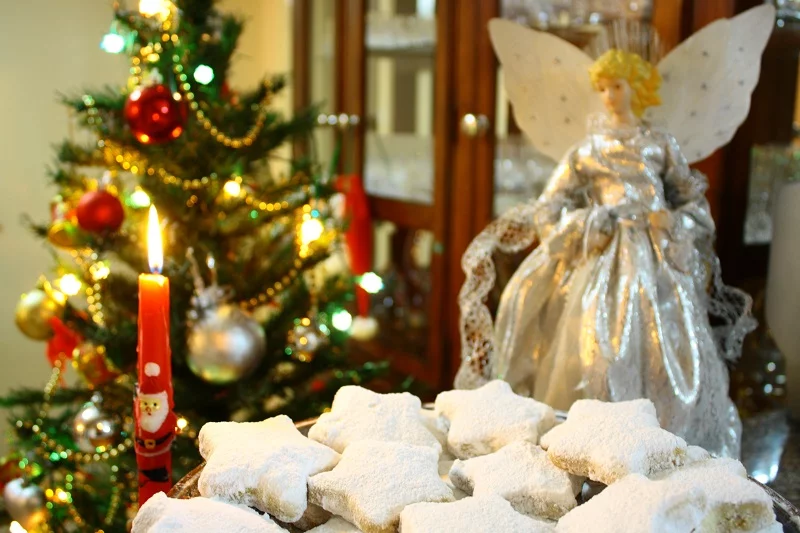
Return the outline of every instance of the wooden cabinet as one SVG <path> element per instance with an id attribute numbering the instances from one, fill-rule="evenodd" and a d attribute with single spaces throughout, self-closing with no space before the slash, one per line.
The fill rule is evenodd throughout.
<path id="1" fill-rule="evenodd" d="M 299 107 L 323 101 L 322 110 L 337 127 L 318 132 L 318 145 L 326 147 L 321 153 L 330 153 L 337 137 L 343 145 L 339 171 L 363 176 L 375 222 L 375 271 L 382 276 L 385 288 L 373 297 L 373 313 L 380 321 L 380 333 L 374 340 L 358 345 L 356 350 L 378 359 L 388 358 L 399 373 L 412 375 L 436 390 L 450 386 L 460 359 L 458 293 L 464 278 L 459 262 L 469 242 L 495 215 L 511 205 L 537 194 L 552 166 L 526 144 L 512 120 L 486 27 L 491 18 L 501 16 L 517 18 L 524 2 L 489 0 L 295 0 L 295 104 Z M 716 18 L 731 16 L 744 7 L 731 0 L 650 0 L 618 3 L 629 11 L 623 15 L 650 18 L 669 47 Z M 734 182 L 726 171 L 734 161 L 724 149 L 699 165 L 710 177 L 709 200 L 718 216 Z M 726 211 L 720 232 L 739 224 Z"/>

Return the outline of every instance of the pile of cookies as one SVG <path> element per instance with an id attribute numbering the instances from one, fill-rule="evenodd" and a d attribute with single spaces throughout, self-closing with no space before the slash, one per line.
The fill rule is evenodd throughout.
<path id="1" fill-rule="evenodd" d="M 715 458 L 659 427 L 653 404 L 648 400 L 611 403 L 583 399 L 572 406 L 565 422 L 557 425 L 552 407 L 515 394 L 505 382 L 493 381 L 474 391 L 447 391 L 438 395 L 433 412 L 423 410 L 419 398 L 409 394 L 378 394 L 356 386 L 343 387 L 336 395 L 330 412 L 323 414 L 305 438 L 288 417 L 280 416 L 257 423 L 207 423 L 200 432 L 200 452 L 207 461 L 199 480 L 200 499 L 173 500 L 160 493 L 143 505 L 133 523 L 133 533 L 153 533 L 183 531 L 352 533 L 585 532 L 689 532 L 779 533 L 783 529 L 775 520 L 770 496 L 749 480 L 739 461 Z M 581 493 L 586 481 L 609 486 L 583 504 Z"/>

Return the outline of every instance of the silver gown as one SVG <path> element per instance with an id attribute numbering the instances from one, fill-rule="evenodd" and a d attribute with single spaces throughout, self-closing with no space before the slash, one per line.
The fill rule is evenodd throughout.
<path id="1" fill-rule="evenodd" d="M 714 226 L 704 194 L 707 182 L 702 174 L 691 171 L 674 138 L 663 131 L 646 125 L 612 130 L 600 116 L 591 119 L 589 136 L 564 157 L 539 200 L 514 209 L 490 225 L 472 243 L 462 261 L 468 278 L 460 294 L 463 359 L 455 384 L 460 388 L 472 388 L 492 378 L 506 379 L 518 393 L 529 395 L 558 409 L 567 409 L 578 398 L 594 398 L 617 401 L 646 397 L 655 403 L 662 426 L 719 455 L 739 455 L 741 423 L 728 394 L 729 379 L 725 361 L 739 355 L 743 336 L 753 328 L 749 296 L 722 284 L 713 248 Z M 521 251 L 538 241 L 503 291 L 494 324 L 484 301 L 495 280 L 492 253 Z"/>

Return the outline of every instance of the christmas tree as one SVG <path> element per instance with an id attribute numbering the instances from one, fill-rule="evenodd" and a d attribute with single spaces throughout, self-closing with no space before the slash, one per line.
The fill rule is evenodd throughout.
<path id="1" fill-rule="evenodd" d="M 170 338 L 175 411 L 180 432 L 173 446 L 174 480 L 200 463 L 195 440 L 199 429 L 207 420 L 258 420 L 283 412 L 297 420 L 321 413 L 339 386 L 371 379 L 383 370 L 383 364 L 349 365 L 342 347 L 347 338 L 352 277 L 345 270 L 328 268 L 344 222 L 334 215 L 332 182 L 311 157 L 288 157 L 279 148 L 291 142 L 308 143 L 318 115 L 313 107 L 286 119 L 271 109 L 269 100 L 286 85 L 282 76 L 269 79 L 252 92 L 236 94 L 225 81 L 243 22 L 215 10 L 212 0 L 141 0 L 136 10 L 117 9 L 101 49 L 130 55 L 129 86 L 64 96 L 64 103 L 73 110 L 81 125 L 94 134 L 92 143 L 63 142 L 50 173 L 58 194 L 52 203 L 50 223 L 30 225 L 52 246 L 56 267 L 19 301 L 16 322 L 25 335 L 44 341 L 53 371 L 43 390 L 17 390 L 0 400 L 0 406 L 10 409 L 13 432 L 12 453 L 0 462 L 0 485 L 4 490 L 5 521 L 15 520 L 14 531 L 125 531 L 137 507 L 136 461 L 133 451 L 133 397 L 137 372 L 137 273 L 150 272 L 144 235 L 151 204 L 159 208 L 164 236 L 164 274 L 171 282 Z"/>

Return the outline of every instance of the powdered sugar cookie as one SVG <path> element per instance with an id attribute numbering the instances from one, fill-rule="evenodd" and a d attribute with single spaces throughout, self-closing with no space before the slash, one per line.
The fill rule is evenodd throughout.
<path id="1" fill-rule="evenodd" d="M 231 422 L 209 423 L 204 425 L 199 434 L 199 451 L 207 461 L 198 481 L 198 487 L 201 494 L 208 497 L 218 497 L 231 502 L 251 506 L 270 514 L 280 521 L 289 523 L 299 520 L 307 509 L 307 481 L 309 476 L 334 468 L 340 456 L 334 451 L 301 435 L 289 417 L 281 415 L 261 422 L 239 423 Z"/>
<path id="2" fill-rule="evenodd" d="M 309 438 L 326 445 L 341 453 L 353 442 L 364 440 L 395 442 L 403 442 L 414 445 L 428 446 L 440 452 L 442 447 L 438 440 L 426 427 L 421 414 L 421 403 L 419 398 L 408 393 L 379 394 L 357 386 L 343 386 L 335 395 L 330 412 L 322 414 L 309 432 Z"/>
<path id="3" fill-rule="evenodd" d="M 400 442 L 358 441 L 349 445 L 345 450 L 338 465 L 331 471 L 315 475 L 309 479 L 309 501 L 354 524 L 366 533 L 387 533 L 396 531 L 400 513 L 407 505 L 423 501 L 442 502 L 453 501 L 452 492 L 438 475 L 438 451 L 428 446 L 415 446 Z"/>
<path id="4" fill-rule="evenodd" d="M 573 509 L 559 520 L 555 530 L 558 533 L 654 533 L 698 531 L 706 513 L 707 505 L 705 496 L 701 490 L 688 486 L 679 486 L 650 480 L 640 474 L 632 474 L 610 486 L 587 502 Z"/>
<path id="5" fill-rule="evenodd" d="M 474 496 L 497 495 L 509 501 L 514 509 L 521 513 L 556 520 L 577 505 L 575 496 L 580 492 L 584 479 L 569 474 L 552 464 L 547 455 L 538 445 L 524 441 L 518 441 L 502 448 L 498 451 L 491 454 L 462 461 L 456 460 L 450 471 L 450 480 L 457 487 Z"/>
<path id="6" fill-rule="evenodd" d="M 704 493 L 708 504 L 708 513 L 704 522 L 705 527 L 711 527 L 710 531 L 722 531 L 734 533 L 755 532 L 771 527 L 775 522 L 772 499 L 768 494 L 755 484 L 748 480 L 745 468 L 739 461 L 728 458 L 719 458 L 698 462 L 682 468 L 659 475 L 655 479 L 672 486 L 697 488 Z"/>
<path id="7" fill-rule="evenodd" d="M 308 533 L 361 533 L 361 530 L 352 524 L 339 517 L 335 517 L 327 522 L 307 532 Z"/>
<path id="8" fill-rule="evenodd" d="M 548 533 L 554 530 L 550 524 L 523 515 L 515 511 L 507 501 L 497 496 L 489 495 L 487 496 L 466 498 L 453 503 L 416 503 L 405 508 L 401 514 L 401 529 L 402 533 L 516 533 Z"/>
<path id="9" fill-rule="evenodd" d="M 202 497 L 182 500 L 168 498 L 164 493 L 160 492 L 151 497 L 139 510 L 132 524 L 132 533 L 161 533 L 215 531 L 225 531 L 231 533 L 285 533 L 285 530 L 276 524 L 266 515 L 262 516 L 246 506 L 236 505 Z"/>
<path id="10" fill-rule="evenodd" d="M 512 442 L 519 441 L 528 441 L 536 444 L 540 436 L 555 424 L 554 410 L 545 404 L 514 394 L 507 382 L 494 380 L 475 390 L 456 390 L 443 392 L 438 395 L 435 402 L 435 409 L 440 427 L 447 433 L 448 449 L 458 458 L 465 459 L 493 452 Z"/>
<path id="11" fill-rule="evenodd" d="M 609 403 L 596 400 L 578 400 L 572 406 L 564 423 L 554 428 L 541 438 L 541 446 L 546 450 L 551 461 L 557 466 L 571 473 L 610 485 L 628 474 L 637 473 L 648 476 L 684 464 L 687 453 L 687 445 L 683 439 L 660 428 L 653 403 L 645 398 L 626 402 Z"/>

